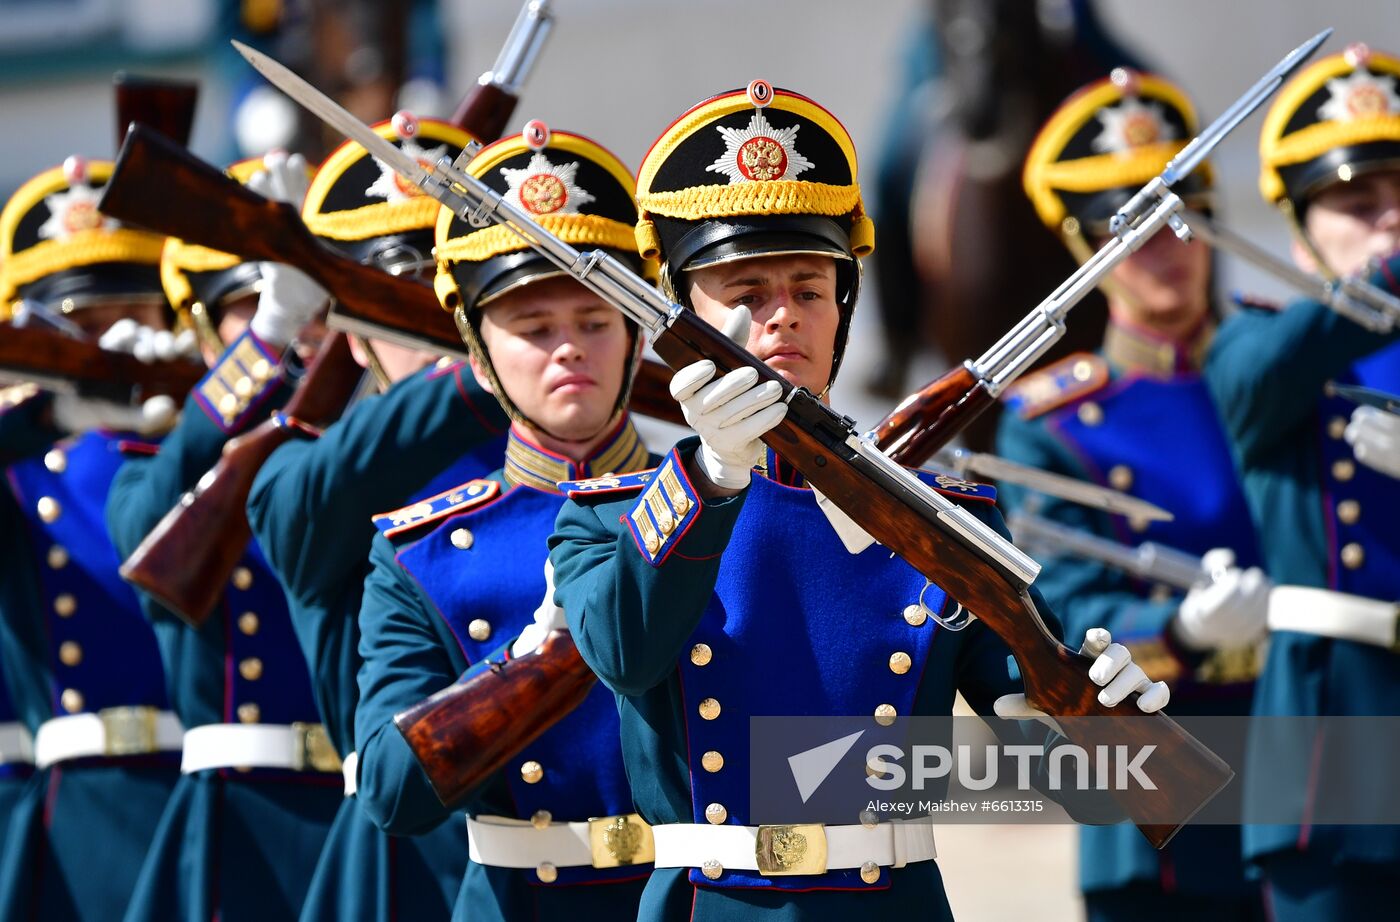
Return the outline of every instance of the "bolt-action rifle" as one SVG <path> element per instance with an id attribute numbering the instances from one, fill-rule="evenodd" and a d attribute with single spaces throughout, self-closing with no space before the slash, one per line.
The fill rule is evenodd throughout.
<path id="1" fill-rule="evenodd" d="M 137 124 L 128 134 L 100 207 L 113 216 L 247 259 L 295 264 L 328 290 L 337 303 L 360 306 L 365 313 L 391 316 L 400 324 L 409 315 L 418 325 L 418 346 L 425 338 L 439 351 L 461 352 L 461 339 L 449 317 L 441 310 L 430 287 L 354 261 L 313 237 L 293 205 L 265 199 L 155 132 Z M 284 410 L 228 443 L 219 462 L 169 511 L 122 565 L 121 575 L 195 627 L 202 625 L 216 606 L 251 537 L 245 506 L 258 470 L 277 448 L 300 433 L 314 432 L 338 418 L 355 395 L 362 376 L 343 333 L 335 333 L 323 344 Z M 518 89 L 552 25 L 546 1 L 527 2 L 494 69 L 483 76 L 458 107 L 459 125 L 475 137 L 494 139 L 504 131 L 518 97 Z"/>
<path id="2" fill-rule="evenodd" d="M 929 487 L 882 452 L 872 436 L 858 433 L 852 420 L 836 414 L 805 389 L 795 387 L 691 312 L 672 302 L 604 250 L 581 252 L 551 234 L 463 169 L 468 159 L 425 166 L 403 154 L 318 91 L 268 57 L 239 44 L 240 53 L 273 84 L 475 226 L 491 221 L 506 227 L 613 304 L 650 334 L 656 352 L 674 369 L 707 358 L 723 373 L 742 367 L 752 367 L 761 381 L 777 383 L 788 406 L 787 416 L 763 439 L 869 534 L 980 617 L 1008 646 L 1019 664 L 1029 703 L 1057 717 L 1069 738 L 1092 752 L 1097 745 L 1153 746 L 1167 770 L 1159 773 L 1154 791 L 1114 792 L 1124 809 L 1152 843 L 1159 848 L 1234 776 L 1229 767 L 1166 715 L 1106 709 L 1087 675 L 1087 660 L 1060 642 L 1047 627 L 1029 592 L 1040 566 L 991 528 Z M 477 694 L 467 708 L 438 708 L 458 687 L 450 687 L 396 718 L 396 724 L 419 756 L 443 801 L 452 802 L 500 767 L 522 743 L 524 732 L 540 732 L 582 700 L 590 681 L 576 649 L 563 631 L 554 633 L 539 651 L 475 673 Z M 1176 219 L 1181 203 L 1170 191 L 1172 167 L 1125 206 L 1115 228 L 1119 242 Z M 1237 123 L 1327 36 L 1325 32 L 1293 52 L 1260 83 L 1267 88 L 1231 108 Z M 1014 340 L 1047 344 L 1064 321 L 1039 311 L 1033 319 L 1050 333 L 1033 337 L 1034 327 Z M 1177 158 L 1193 165 L 1205 152 L 1197 139 Z M 1002 373 L 1013 373 L 1034 358 L 1001 362 Z M 1105 256 L 1085 276 L 1090 285 L 1103 275 Z M 990 385 L 981 378 L 975 384 L 985 392 Z"/>

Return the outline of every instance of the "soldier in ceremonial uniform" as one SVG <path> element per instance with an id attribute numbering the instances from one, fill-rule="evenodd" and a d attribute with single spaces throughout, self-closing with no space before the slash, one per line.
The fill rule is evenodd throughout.
<path id="1" fill-rule="evenodd" d="M 671 388 L 700 438 L 682 441 L 649 477 L 572 491 L 550 540 L 557 601 L 583 657 L 618 699 L 624 756 L 639 814 L 653 826 L 657 866 L 643 898 L 640 919 L 949 918 L 934 854 L 931 823 L 881 821 L 825 828 L 827 868 L 780 877 L 755 854 L 748 796 L 750 715 L 949 715 L 957 689 L 981 712 L 1009 711 L 1021 682 L 1010 670 L 1008 648 L 980 620 L 955 633 L 938 630 L 935 618 L 952 600 L 882 547 L 849 554 L 792 467 L 758 440 L 786 413 L 775 386 L 757 385 L 752 370 L 739 369 L 716 381 L 714 364 L 704 360 L 676 372 Z M 747 337 L 747 349 L 794 384 L 825 394 L 839 367 L 858 293 L 859 259 L 873 246 L 873 230 L 863 211 L 852 140 L 834 116 L 807 98 L 755 81 L 748 90 L 717 95 L 684 113 L 654 144 L 639 170 L 637 241 L 644 255 L 662 259 L 662 284 L 710 324 Z M 1148 711 L 1166 703 L 1166 686 L 1151 683 L 1117 644 L 1091 672 L 1106 703 L 1118 703 L 1130 687 L 1145 691 L 1138 704 Z M 957 482 L 944 491 L 999 528 L 991 488 Z"/>
<path id="2" fill-rule="evenodd" d="M 1400 533 L 1392 511 L 1400 506 L 1400 481 L 1358 462 L 1366 452 L 1347 437 L 1354 406 L 1326 392 L 1329 380 L 1400 391 L 1400 347 L 1394 332 L 1376 335 L 1318 302 L 1298 301 L 1279 311 L 1246 308 L 1223 325 L 1207 357 L 1206 378 L 1230 437 L 1268 572 L 1276 584 L 1267 607 L 1271 646 L 1254 701 L 1256 715 L 1400 715 L 1400 662 L 1394 649 L 1396 601 L 1400 598 Z M 1395 295 L 1400 288 L 1400 59 L 1358 46 L 1310 65 L 1280 90 L 1262 124 L 1261 193 L 1282 210 L 1294 231 L 1293 260 L 1304 269 L 1335 277 L 1362 274 Z M 1300 824 L 1247 826 L 1244 857 L 1262 869 L 1271 911 L 1277 920 L 1355 918 L 1387 903 L 1400 872 L 1400 826 Z M 1369 775 L 1353 775 L 1353 766 L 1387 764 L 1371 742 L 1362 753 L 1308 740 L 1300 755 L 1307 776 L 1297 800 L 1359 789 Z M 1277 773 L 1274 763 L 1252 766 L 1253 784 Z"/>
<path id="3" fill-rule="evenodd" d="M 579 707 L 519 753 L 506 769 L 458 804 L 440 804 L 392 718 L 467 673 L 533 650 L 543 629 L 563 623 L 547 599 L 546 542 L 571 481 L 605 474 L 620 483 L 651 460 L 625 409 L 640 345 L 638 333 L 618 312 L 501 227 L 473 228 L 444 209 L 438 222 L 438 298 L 455 315 L 471 350 L 473 372 L 513 419 L 502 467 L 486 476 L 378 518 L 361 616 L 361 698 L 356 717 L 360 801 L 371 817 L 390 833 L 415 834 L 464 809 L 469 814 L 470 860 L 454 917 L 473 920 L 632 918 L 650 868 L 649 834 L 633 810 L 618 740 L 617 713 L 607 690 L 596 686 Z M 526 133 L 491 144 L 472 161 L 469 170 L 568 242 L 606 248 L 640 268 L 630 242 L 636 217 L 632 175 L 614 156 L 588 139 L 531 123 Z M 598 826 L 615 847 L 589 849 L 589 825 Z"/>
<path id="4" fill-rule="evenodd" d="M 1038 515 L 1126 544 L 1147 540 L 1207 558 L 1224 570 L 1186 593 L 1159 590 L 1099 563 L 1065 554 L 1050 558 L 1036 583 L 1064 621 L 1067 641 L 1075 645 L 1091 626 L 1105 625 L 1147 670 L 1170 681 L 1175 714 L 1247 714 L 1252 694 L 1253 646 L 1264 630 L 1268 582 L 1259 569 L 1255 538 L 1222 425 L 1199 371 L 1217 324 L 1210 289 L 1211 256 L 1206 244 L 1160 232 L 1116 269 L 1107 288 L 1110 322 L 1099 354 L 1078 353 L 1028 376 L 1009 391 L 1000 425 L 998 450 L 1009 459 L 1130 492 L 1174 512 L 1173 522 L 1134 522 L 1054 499 L 1040 504 Z M 1160 77 L 1122 70 L 1075 93 L 1046 121 L 1023 168 L 1026 188 L 1042 219 L 1082 261 L 1109 237 L 1108 220 L 1199 131 L 1194 109 L 1180 89 Z M 1165 850 L 1156 851 L 1129 825 L 1081 829 L 1079 875 L 1090 920 L 1197 917 L 1227 919 L 1258 918 L 1262 912 L 1257 885 L 1245 881 L 1238 827 L 1200 826 L 1184 829 Z M 1209 173 L 1199 169 L 1177 191 L 1197 209 L 1209 208 Z M 1011 509 L 1029 505 L 1026 491 L 1005 486 L 1002 498 Z"/>
<path id="5" fill-rule="evenodd" d="M 0 491 L 0 646 L 4 677 L 14 699 L 4 703 L 0 773 L 10 779 L 24 775 L 25 737 L 32 733 L 36 771 L 18 799 L 11 781 L 3 783 L 12 812 L 0 870 L 0 918 L 107 920 L 127 904 L 144 852 L 177 777 L 182 727 L 168 704 L 155 637 L 140 612 L 135 594 L 117 575 L 120 559 L 100 524 L 105 499 L 124 452 L 145 452 L 174 414 L 170 398 L 154 398 L 143 408 L 19 387 L 0 411 L 5 486 Z M 157 329 L 167 358 L 174 345 L 157 269 L 163 238 L 117 224 L 94 209 L 113 164 L 74 157 L 22 185 L 0 213 L 0 302 L 7 317 L 15 307 L 31 323 L 67 324 L 112 347 L 143 345 L 150 356 Z"/>
<path id="6" fill-rule="evenodd" d="M 326 842 L 301 914 L 301 919 L 447 919 L 461 883 L 467 860 L 466 826 L 458 820 L 411 838 L 390 837 L 373 824 L 355 799 L 354 717 L 359 694 L 356 678 L 360 666 L 358 618 L 373 529 L 370 516 L 394 505 L 435 495 L 497 467 L 509 420 L 461 362 L 423 370 L 431 355 L 381 341 L 351 342 L 362 365 L 374 354 L 377 367 L 393 382 L 385 393 L 360 402 L 319 437 L 298 439 L 281 446 L 262 467 L 249 498 L 248 513 L 255 537 L 287 593 L 293 625 L 314 677 L 313 687 L 327 731 L 345 765 L 346 797 Z M 303 215 L 311 230 L 366 261 L 431 284 L 436 203 L 412 188 L 389 200 L 369 193 L 383 168 L 353 141 L 332 154 L 317 172 Z M 454 159 L 471 138 L 447 123 L 422 119 L 410 138 L 403 138 L 387 123 L 377 128 L 387 138 Z M 345 212 L 360 215 L 353 240 L 335 231 Z"/>
<path id="7" fill-rule="evenodd" d="M 288 617 L 285 596 L 254 542 L 249 545 L 217 607 L 197 629 L 145 596 L 141 602 L 160 644 L 171 700 L 185 727 L 181 777 L 161 819 L 125 917 L 131 920 L 237 920 L 293 917 L 299 909 L 325 837 L 342 797 L 341 766 L 319 717 L 308 672 Z M 325 292 L 292 267 L 260 263 L 255 307 L 239 304 L 248 289 L 233 278 L 242 267 L 186 269 L 187 295 L 214 313 L 210 323 L 228 345 L 187 400 L 181 422 L 156 453 L 129 460 L 117 474 L 106 508 L 106 524 L 123 556 L 130 554 L 167 511 L 217 462 L 227 441 L 259 422 L 286 398 L 293 340 L 326 304 Z M 300 200 L 309 178 L 304 159 L 270 154 L 262 170 L 247 180 L 250 187 L 281 200 Z"/>

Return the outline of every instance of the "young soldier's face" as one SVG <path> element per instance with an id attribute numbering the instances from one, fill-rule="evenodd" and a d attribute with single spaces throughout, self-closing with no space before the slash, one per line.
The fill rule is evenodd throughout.
<path id="1" fill-rule="evenodd" d="M 1305 230 L 1325 262 L 1334 271 L 1344 276 L 1363 271 L 1370 259 L 1387 256 L 1400 248 L 1400 169 L 1364 174 L 1348 182 L 1336 182 L 1315 195 L 1310 202 L 1305 217 Z M 1316 262 L 1303 246 L 1295 244 L 1293 252 L 1296 263 L 1312 272 L 1317 270 Z"/>
<path id="2" fill-rule="evenodd" d="M 572 278 L 558 277 L 532 283 L 505 294 L 488 304 L 481 320 L 481 336 L 503 388 L 522 413 L 560 439 L 580 442 L 597 436 L 610 421 L 631 356 L 628 333 L 620 312 Z M 489 383 L 475 361 L 472 366 L 480 383 L 489 388 Z"/>
<path id="3" fill-rule="evenodd" d="M 1155 235 L 1114 269 L 1110 277 L 1126 296 L 1114 302 L 1114 309 L 1127 315 L 1122 319 L 1169 337 L 1184 337 L 1198 328 L 1209 308 L 1210 249 L 1197 238 L 1184 243 L 1172 233 L 1164 231 Z"/>
<path id="4" fill-rule="evenodd" d="M 833 257 L 800 255 L 777 255 L 736 261 L 686 272 L 690 303 L 701 318 L 716 328 L 721 328 L 728 313 L 740 305 L 749 307 L 752 317 L 746 349 L 794 385 L 806 387 L 815 394 L 824 391 L 830 379 L 840 315 L 836 292 L 837 276 Z"/>

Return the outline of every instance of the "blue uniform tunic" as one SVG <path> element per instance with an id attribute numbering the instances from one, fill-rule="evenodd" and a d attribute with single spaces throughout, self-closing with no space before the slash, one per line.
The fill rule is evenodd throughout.
<path id="1" fill-rule="evenodd" d="M 258 920 L 297 916 L 325 837 L 343 797 L 339 771 L 239 770 L 229 768 L 182 775 L 161 820 L 126 916 L 127 920 Z M 282 589 L 255 543 L 251 543 L 213 615 L 197 631 L 147 597 L 141 604 L 157 635 L 173 705 L 187 729 L 216 723 L 318 724 L 320 720 L 308 670 L 293 629 Z M 107 507 L 107 524 L 120 551 L 129 554 L 157 522 L 217 461 L 227 440 L 261 420 L 287 391 L 276 371 L 276 357 L 249 332 L 233 344 L 188 399 L 179 426 L 165 441 L 158 455 L 132 459 L 118 473 Z M 260 382 L 256 387 L 229 398 L 243 376 Z"/>
<path id="2" fill-rule="evenodd" d="M 40 420 L 48 405 L 47 397 L 41 398 L 37 388 L 30 383 L 0 388 L 0 465 L 6 465 L 29 454 L 46 450 L 60 435 Z M 0 867 L 7 860 L 6 836 L 12 816 L 32 773 L 32 756 L 21 743 L 0 743 Z M 8 679 L 5 675 L 4 656 L 0 654 L 0 727 L 13 728 L 7 732 L 30 732 L 19 720 Z M 20 531 L 7 529 L 0 537 L 0 556 L 7 558 L 25 553 L 23 539 Z M 8 521 L 17 521 L 8 506 L 14 501 L 0 490 L 0 504 L 6 506 L 0 517 Z"/>
<path id="3" fill-rule="evenodd" d="M 503 469 L 487 479 L 472 481 L 436 498 L 375 519 L 384 534 L 375 538 L 361 616 L 361 697 L 355 732 L 360 755 L 359 800 L 372 818 L 389 832 L 411 834 L 433 827 L 456 811 L 529 820 L 538 810 L 549 810 L 555 823 L 634 813 L 622 764 L 615 707 L 607 690 L 597 686 L 580 706 L 520 753 L 509 767 L 460 804 L 441 805 L 392 720 L 395 714 L 454 682 L 467 671 L 501 659 L 544 597 L 546 542 L 564 498 L 554 483 L 592 473 L 623 472 L 646 465 L 648 453 L 628 421 L 582 466 L 537 448 L 513 428 Z M 469 864 L 453 918 L 471 920 L 633 918 L 650 866 L 559 868 L 557 879 L 546 883 L 532 871 Z M 537 762 L 538 773 L 520 767 Z"/>
<path id="4" fill-rule="evenodd" d="M 1257 544 L 1224 431 L 1199 369 L 1213 326 L 1185 343 L 1168 342 L 1122 322 L 1109 326 L 1101 355 L 1076 354 L 1026 378 L 1008 393 L 998 435 L 998 452 L 1012 460 L 1131 493 L 1174 513 L 1171 522 L 1131 522 L 1055 498 L 1031 498 L 1023 488 L 1004 486 L 1001 497 L 1008 508 L 1023 508 L 1060 523 L 1129 545 L 1149 541 L 1198 555 L 1218 546 L 1234 549 L 1239 567 L 1259 565 Z M 1081 642 L 1086 629 L 1106 626 L 1152 677 L 1171 682 L 1173 714 L 1248 714 L 1256 669 L 1252 649 L 1210 656 L 1184 650 L 1169 628 L 1184 594 L 1151 586 L 1095 561 L 1066 554 L 1040 557 L 1044 568 L 1036 584 L 1062 617 L 1071 646 Z M 1215 898 L 1222 908 L 1256 897 L 1257 887 L 1245 880 L 1238 827 L 1196 826 L 1183 830 L 1164 851 L 1156 851 L 1129 826 L 1083 828 L 1080 839 L 1080 880 L 1094 914 L 1096 901 L 1115 907 L 1111 917 L 1127 917 L 1155 900 Z"/>
<path id="5" fill-rule="evenodd" d="M 1400 600 L 1400 532 L 1393 511 L 1400 507 L 1400 482 L 1358 465 L 1341 435 L 1353 406 L 1325 396 L 1328 380 L 1400 391 L 1400 336 L 1369 333 L 1319 303 L 1304 299 L 1279 311 L 1244 309 L 1224 324 L 1209 354 L 1205 374 L 1229 434 L 1268 570 L 1275 583 L 1330 589 L 1387 601 Z M 1274 632 L 1253 708 L 1257 715 L 1400 715 L 1400 661 L 1394 652 L 1376 646 L 1292 632 Z M 1303 824 L 1247 827 L 1244 853 L 1251 860 L 1304 856 L 1327 868 L 1374 864 L 1389 865 L 1368 877 L 1393 881 L 1400 872 L 1400 826 L 1322 826 Z M 1331 753 L 1320 739 L 1310 762 L 1307 790 L 1329 790 L 1346 781 L 1345 754 Z M 1399 293 L 1400 256 L 1392 256 L 1370 281 Z M 1307 877 L 1301 870 L 1273 873 L 1264 865 L 1272 886 L 1280 876 Z"/>
<path id="6" fill-rule="evenodd" d="M 356 677 L 360 666 L 358 616 L 373 529 L 370 516 L 408 499 L 432 496 L 498 466 L 508 422 L 496 401 L 483 391 L 461 364 L 415 374 L 383 394 L 362 401 L 318 439 L 293 441 L 279 448 L 263 466 L 250 495 L 248 514 L 255 536 L 286 591 L 293 625 L 316 682 L 314 690 L 330 736 L 343 759 L 354 750 L 354 718 L 359 695 Z M 417 837 L 389 837 L 371 822 L 354 797 L 344 800 L 325 844 L 301 914 L 302 920 L 447 919 L 466 867 L 467 841 L 465 825 L 449 821 Z"/>
<path id="7" fill-rule="evenodd" d="M 625 763 L 639 813 L 651 824 L 715 822 L 706 808 L 722 805 L 724 824 L 752 825 L 749 795 L 750 716 L 889 714 L 948 716 L 959 689 L 978 713 L 991 713 L 995 698 L 1022 690 L 1006 645 L 979 620 L 959 632 L 942 631 L 933 619 L 909 619 L 905 610 L 920 600 L 934 612 L 954 604 L 908 565 L 876 545 L 853 557 L 846 551 L 794 471 L 770 451 L 764 475 L 739 494 L 700 503 L 683 467 L 699 441 L 686 439 L 648 480 L 629 489 L 571 493 L 550 540 L 557 594 L 579 651 L 618 700 Z M 937 864 L 923 860 L 898 869 L 882 868 L 875 883 L 863 883 L 858 870 L 832 870 L 818 877 L 771 877 L 727 868 L 710 880 L 697 868 L 657 868 L 648 884 L 638 918 L 749 919 L 950 918 Z M 964 499 L 973 513 L 1004 532 L 991 489 L 944 477 L 939 490 Z M 1031 590 L 1049 624 L 1059 627 L 1035 590 Z"/>
<path id="8" fill-rule="evenodd" d="M 52 434 L 34 414 L 27 439 L 6 425 L 8 446 L 28 441 L 26 456 L 6 468 L 6 488 L 0 491 L 0 532 L 4 532 L 7 551 L 0 559 L 0 644 L 17 717 L 33 734 L 50 718 L 128 707 L 168 710 L 158 649 L 133 592 L 117 574 L 120 559 L 102 527 L 102 512 L 114 474 L 123 462 L 121 434 L 95 431 L 54 443 L 45 454 L 33 451 Z M 0 875 L 0 915 L 7 919 L 107 919 L 127 904 L 147 846 L 178 774 L 178 751 L 118 757 L 95 756 L 59 762 L 33 774 L 25 791 L 14 803 Z"/>

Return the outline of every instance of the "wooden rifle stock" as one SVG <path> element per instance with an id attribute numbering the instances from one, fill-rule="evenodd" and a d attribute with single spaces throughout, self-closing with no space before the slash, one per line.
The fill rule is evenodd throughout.
<path id="1" fill-rule="evenodd" d="M 518 102 L 518 98 L 495 84 L 489 83 L 478 83 L 460 102 L 451 119 L 454 124 L 461 126 L 476 138 L 488 143 L 502 137 Z"/>
<path id="2" fill-rule="evenodd" d="M 1153 845 L 1162 848 L 1189 817 L 1230 781 L 1233 771 L 1165 714 L 1140 714 L 1128 702 L 1113 710 L 1098 703 L 1098 688 L 1087 677 L 1088 660 L 1056 640 L 1035 608 L 1028 589 L 906 502 L 897 484 L 854 454 L 845 441 L 848 431 L 810 395 L 797 395 L 790 401 L 788 417 L 764 439 L 876 539 L 944 589 L 1000 636 L 1017 658 L 1030 703 L 1057 717 L 1071 740 L 1093 753 L 1097 745 L 1154 746 L 1155 764 L 1170 767 L 1151 775 L 1156 791 L 1111 792 Z M 548 648 L 559 664 L 541 663 L 545 650 L 493 668 L 488 681 L 481 674 L 453 685 L 396 718 L 396 725 L 408 740 L 440 799 L 451 804 L 483 781 L 533 738 L 511 731 L 511 746 L 501 745 L 498 731 L 485 727 L 494 709 L 530 715 L 529 730 L 537 735 L 566 713 L 554 700 L 547 710 L 539 696 L 539 674 L 560 668 L 570 679 L 562 684 L 575 688 L 575 671 L 585 671 L 569 638 L 561 636 Z M 705 357 L 715 362 L 721 374 L 746 364 L 790 393 L 789 383 L 686 311 L 655 342 L 656 351 L 675 369 Z"/>
<path id="3" fill-rule="evenodd" d="M 58 390 L 73 390 L 82 396 L 95 397 L 122 403 L 162 394 L 182 399 L 204 374 L 203 365 L 190 360 L 173 360 L 144 363 L 130 354 L 106 350 L 91 342 L 75 339 L 49 329 L 4 325 L 0 330 L 0 376 L 18 381 L 30 381 Z"/>
<path id="4" fill-rule="evenodd" d="M 246 517 L 246 505 L 256 475 L 268 457 L 296 434 L 296 428 L 271 418 L 226 444 L 220 461 L 165 515 L 121 567 L 121 575 L 196 628 L 202 626 L 214 610 L 252 535 Z M 309 425 L 324 425 L 338 416 L 362 376 L 362 369 L 353 361 L 346 336 L 336 335 L 326 339 L 281 415 Z"/>
<path id="5" fill-rule="evenodd" d="M 583 661 L 568 631 L 556 630 L 534 652 L 484 669 L 444 689 L 395 716 L 395 723 L 424 769 L 438 797 L 446 805 L 454 804 L 505 764 L 527 744 L 537 738 L 584 701 L 597 678 Z"/>
<path id="6" fill-rule="evenodd" d="M 266 199 L 156 132 L 137 124 L 128 134 L 98 208 L 106 215 L 190 242 L 232 254 L 244 260 L 282 262 L 299 268 L 327 290 L 338 304 L 382 321 L 387 329 L 400 332 L 411 344 L 460 355 L 465 351 L 450 316 L 441 309 L 431 288 L 409 278 L 395 277 L 374 266 L 366 266 L 321 241 L 306 228 L 295 206 Z"/>
<path id="7" fill-rule="evenodd" d="M 198 84 L 190 81 L 148 77 L 119 72 L 114 78 L 117 118 L 117 148 L 121 147 L 130 125 L 140 123 L 182 145 L 187 144 L 193 122 L 198 94 Z"/>
<path id="8" fill-rule="evenodd" d="M 918 467 L 950 442 L 996 400 L 965 365 L 960 365 L 931 382 L 921 390 L 908 396 L 872 430 L 877 442 L 893 460 L 910 467 Z"/>

